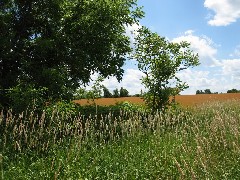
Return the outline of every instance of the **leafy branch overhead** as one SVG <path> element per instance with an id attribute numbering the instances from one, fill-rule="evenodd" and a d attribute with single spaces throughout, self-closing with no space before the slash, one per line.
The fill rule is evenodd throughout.
<path id="1" fill-rule="evenodd" d="M 55 99 L 68 99 L 72 97 L 74 91 L 82 84 L 88 83 L 92 74 L 97 72 L 104 77 L 111 76 L 116 76 L 118 80 L 121 80 L 123 73 L 122 67 L 127 58 L 127 54 L 131 52 L 130 42 L 129 38 L 125 33 L 125 27 L 138 23 L 139 19 L 143 17 L 144 13 L 137 5 L 137 0 L 117 0 L 113 2 L 112 0 L 102 0 L 92 1 L 84 0 L 80 1 L 76 0 L 71 1 L 65 0 L 55 0 L 51 1 L 45 0 L 25 0 L 21 1 L 15 0 L 10 1 L 1 1 L 0 6 L 0 77 L 1 101 L 5 106 L 9 106 L 10 100 L 4 91 L 15 87 L 20 83 L 26 83 L 38 88 L 46 87 L 48 90 L 46 96 Z"/>
<path id="2" fill-rule="evenodd" d="M 170 96 L 173 96 L 177 94 L 188 87 L 186 83 L 181 81 L 177 76 L 177 73 L 187 68 L 199 65 L 198 55 L 193 53 L 189 48 L 190 44 L 186 42 L 176 43 L 167 41 L 165 38 L 161 37 L 156 33 L 151 32 L 148 28 L 143 27 L 138 31 L 139 33 L 137 37 L 136 36 L 135 51 L 134 57 L 137 61 L 139 70 L 143 72 L 145 75 L 142 79 L 142 84 L 149 90 L 145 95 L 145 102 L 154 110 L 161 109 L 165 107 L 170 103 Z"/>

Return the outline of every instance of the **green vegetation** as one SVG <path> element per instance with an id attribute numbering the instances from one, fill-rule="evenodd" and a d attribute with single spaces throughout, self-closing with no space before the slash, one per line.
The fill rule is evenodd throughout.
<path id="1" fill-rule="evenodd" d="M 176 73 L 187 68 L 198 65 L 198 56 L 193 54 L 187 42 L 177 43 L 172 43 L 145 28 L 140 29 L 136 39 L 135 50 L 130 47 L 130 39 L 126 34 L 126 27 L 139 23 L 139 19 L 144 15 L 136 0 L 101 0 L 95 1 L 40 0 L 0 1 L 0 179 L 178 179 L 237 179 L 240 175 L 240 107 L 239 102 L 234 101 L 226 103 L 210 104 L 190 109 L 183 109 L 177 105 L 171 106 L 169 97 L 177 94 L 188 86 L 176 77 Z M 123 88 L 114 90 L 112 95 L 107 88 L 100 85 L 104 77 L 115 76 L 121 81 L 123 73 L 122 66 L 132 53 L 137 60 L 139 69 L 147 75 L 142 79 L 144 84 L 149 91 L 144 96 L 148 107 L 131 104 L 127 102 L 120 103 L 113 106 L 80 106 L 70 102 L 71 98 L 80 99 L 86 98 L 93 100 L 102 96 L 102 88 L 104 97 L 121 97 L 129 95 L 127 90 Z M 92 73 L 98 73 L 99 77 L 93 85 L 91 90 L 87 90 L 81 87 L 90 81 Z M 143 96 L 142 93 L 135 96 Z"/>
<path id="2" fill-rule="evenodd" d="M 130 110 L 120 112 L 121 116 L 112 116 L 112 112 L 104 116 L 98 116 L 94 115 L 86 117 L 76 114 L 78 106 L 70 103 L 57 104 L 53 109 L 49 108 L 39 117 L 33 112 L 26 112 L 14 117 L 9 110 L 6 117 L 1 112 L 0 119 L 0 141 L 2 145 L 0 151 L 0 174 L 2 179 L 44 179 L 149 179 L 237 179 L 240 175 L 240 106 L 238 101 L 225 102 L 205 105 L 190 109 L 168 109 L 164 114 L 160 112 L 152 115 L 128 103 L 120 105 Z"/>
<path id="3" fill-rule="evenodd" d="M 216 92 L 212 93 L 210 89 L 205 89 L 204 91 L 202 90 L 198 90 L 197 89 L 196 94 L 218 94 L 218 92 Z"/>
<path id="4" fill-rule="evenodd" d="M 98 73 L 105 78 L 109 76 L 116 76 L 120 81 L 124 72 L 122 68 L 132 50 L 130 46 L 130 39 L 125 32 L 127 26 L 138 24 L 139 20 L 144 14 L 140 7 L 137 6 L 137 0 L 115 0 L 114 3 L 110 0 L 101 0 L 93 1 L 81 0 L 83 1 L 74 0 L 70 1 L 66 0 L 25 0 L 21 1 L 15 0 L 0 1 L 0 104 L 4 107 L 8 108 L 13 106 L 15 99 L 10 98 L 9 95 L 19 84 L 39 89 L 45 88 L 46 92 L 40 96 L 47 101 L 63 99 L 71 99 L 76 89 L 81 85 L 90 82 L 92 73 Z M 26 90 L 23 88 L 17 88 L 20 90 Z"/>
<path id="5" fill-rule="evenodd" d="M 104 86 L 103 89 L 103 97 L 106 98 L 111 98 L 113 96 L 111 92 Z"/>
<path id="6" fill-rule="evenodd" d="M 156 33 L 151 32 L 148 28 L 144 27 L 138 30 L 139 34 L 136 38 L 135 49 L 135 53 L 133 57 L 138 61 L 138 68 L 146 75 L 142 79 L 142 84 L 146 87 L 147 91 L 144 95 L 144 99 L 147 105 L 151 108 L 153 112 L 157 110 L 162 110 L 171 104 L 170 97 L 176 95 L 187 88 L 188 88 L 187 82 L 183 82 L 177 77 L 177 73 L 185 69 L 199 65 L 198 55 L 193 53 L 190 49 L 190 44 L 186 42 L 176 43 L 170 42 L 163 37 L 161 37 Z"/>
<path id="7" fill-rule="evenodd" d="M 128 97 L 130 96 L 128 90 L 122 87 L 121 87 L 119 91 L 117 88 L 113 90 L 113 93 L 110 92 L 108 88 L 107 88 L 103 85 L 101 85 L 101 82 L 96 81 L 93 85 L 91 89 L 89 90 L 84 89 L 86 88 L 81 88 L 77 90 L 76 91 L 74 97 L 75 100 L 83 99 L 87 99 L 92 100 L 99 98 L 115 98 L 124 97 Z"/>
<path id="8" fill-rule="evenodd" d="M 204 91 L 202 90 L 198 90 L 197 89 L 196 94 L 218 94 L 218 92 L 216 92 L 212 93 L 210 89 L 205 89 Z M 234 88 L 226 91 L 228 92 L 226 93 L 240 93 L 240 90 L 238 90 Z"/>
<path id="9" fill-rule="evenodd" d="M 128 97 L 129 95 L 129 94 L 128 90 L 122 87 L 120 89 L 120 97 Z"/>
<path id="10" fill-rule="evenodd" d="M 227 93 L 240 93 L 240 90 L 234 89 L 230 89 L 232 90 L 228 90 Z"/>

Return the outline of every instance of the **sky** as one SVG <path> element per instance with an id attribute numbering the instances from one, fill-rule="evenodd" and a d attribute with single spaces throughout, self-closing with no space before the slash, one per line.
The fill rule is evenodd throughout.
<path id="1" fill-rule="evenodd" d="M 240 90 L 240 27 L 240 0 L 139 0 L 137 5 L 142 6 L 146 16 L 141 20 L 139 25 L 136 24 L 130 27 L 127 27 L 127 34 L 131 37 L 131 41 L 133 41 L 133 35 L 129 32 L 136 30 L 141 26 L 145 26 L 156 32 L 161 36 L 166 38 L 172 42 L 177 42 L 186 41 L 190 43 L 190 47 L 194 53 L 199 53 L 199 59 L 201 64 L 197 67 L 187 69 L 178 73 L 177 76 L 188 84 L 190 87 L 180 94 L 195 94 L 197 90 L 202 90 L 209 89 L 213 92 L 226 93 L 227 90 L 235 88 Z M 138 70 L 136 61 L 130 60 L 125 63 L 124 68 L 125 72 L 121 83 L 118 83 L 116 79 L 112 77 L 108 79 L 104 80 L 103 84 L 111 91 L 114 89 L 122 87 L 126 88 L 132 95 L 140 93 L 141 89 L 144 90 L 140 80 L 143 74 Z"/>

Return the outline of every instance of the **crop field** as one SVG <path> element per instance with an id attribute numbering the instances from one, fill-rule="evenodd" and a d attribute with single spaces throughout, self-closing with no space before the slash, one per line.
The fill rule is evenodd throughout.
<path id="1" fill-rule="evenodd" d="M 240 93 L 228 93 L 226 94 L 209 94 L 189 95 L 177 95 L 175 98 L 176 102 L 185 107 L 187 106 L 191 106 L 198 105 L 209 102 L 216 101 L 236 100 L 240 100 Z M 104 106 L 113 105 L 117 103 L 118 102 L 122 102 L 127 101 L 133 103 L 139 104 L 143 104 L 144 102 L 142 98 L 140 97 L 124 97 L 122 98 L 105 98 L 95 99 L 94 101 L 97 105 Z M 93 104 L 93 101 L 91 100 L 84 99 L 80 100 L 76 100 L 73 102 L 75 102 L 82 105 Z"/>

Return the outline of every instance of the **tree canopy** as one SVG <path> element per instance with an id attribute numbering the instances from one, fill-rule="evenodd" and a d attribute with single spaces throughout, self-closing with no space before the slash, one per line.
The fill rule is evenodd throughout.
<path id="1" fill-rule="evenodd" d="M 119 96 L 122 97 L 128 97 L 129 95 L 129 94 L 128 90 L 122 87 L 121 87 L 119 92 Z"/>
<path id="2" fill-rule="evenodd" d="M 111 98 L 112 96 L 112 94 L 107 87 L 103 86 L 103 97 L 106 98 Z"/>
<path id="3" fill-rule="evenodd" d="M 113 90 L 113 97 L 116 98 L 120 97 L 119 90 L 117 88 Z"/>
<path id="4" fill-rule="evenodd" d="M 211 92 L 211 90 L 209 89 L 205 89 L 204 91 L 202 90 L 198 90 L 197 89 L 196 94 L 218 94 L 218 92 Z"/>
<path id="5" fill-rule="evenodd" d="M 165 38 L 161 37 L 156 33 L 151 32 L 148 28 L 142 27 L 139 31 L 137 38 L 136 36 L 135 51 L 134 57 L 138 62 L 138 68 L 146 75 L 142 79 L 142 83 L 148 91 L 145 93 L 144 98 L 147 104 L 153 111 L 160 110 L 165 107 L 169 104 L 170 96 L 173 96 L 177 94 L 188 87 L 186 83 L 181 81 L 177 76 L 177 72 L 179 72 L 190 67 L 195 66 L 199 64 L 198 55 L 192 52 L 189 47 L 190 44 L 186 42 L 176 43 L 167 41 Z"/>
<path id="6" fill-rule="evenodd" d="M 240 90 L 238 90 L 234 88 L 232 89 L 227 91 L 227 93 L 240 93 Z"/>
<path id="7" fill-rule="evenodd" d="M 80 84 L 88 83 L 92 74 L 98 72 L 101 76 L 106 77 L 111 75 L 116 76 L 118 80 L 121 80 L 123 73 L 122 66 L 127 58 L 127 54 L 131 52 L 130 41 L 125 32 L 126 27 L 138 22 L 139 18 L 143 17 L 143 11 L 137 5 L 135 0 L 100 0 L 96 1 L 82 0 L 75 0 L 71 1 L 65 0 L 5 0 L 0 2 L 0 76 L 1 102 L 7 104 L 8 102 L 6 94 L 4 90 L 8 90 L 20 84 L 31 84 L 31 87 L 40 88 L 46 87 L 47 89 L 45 96 L 55 98 L 69 98 Z"/>

